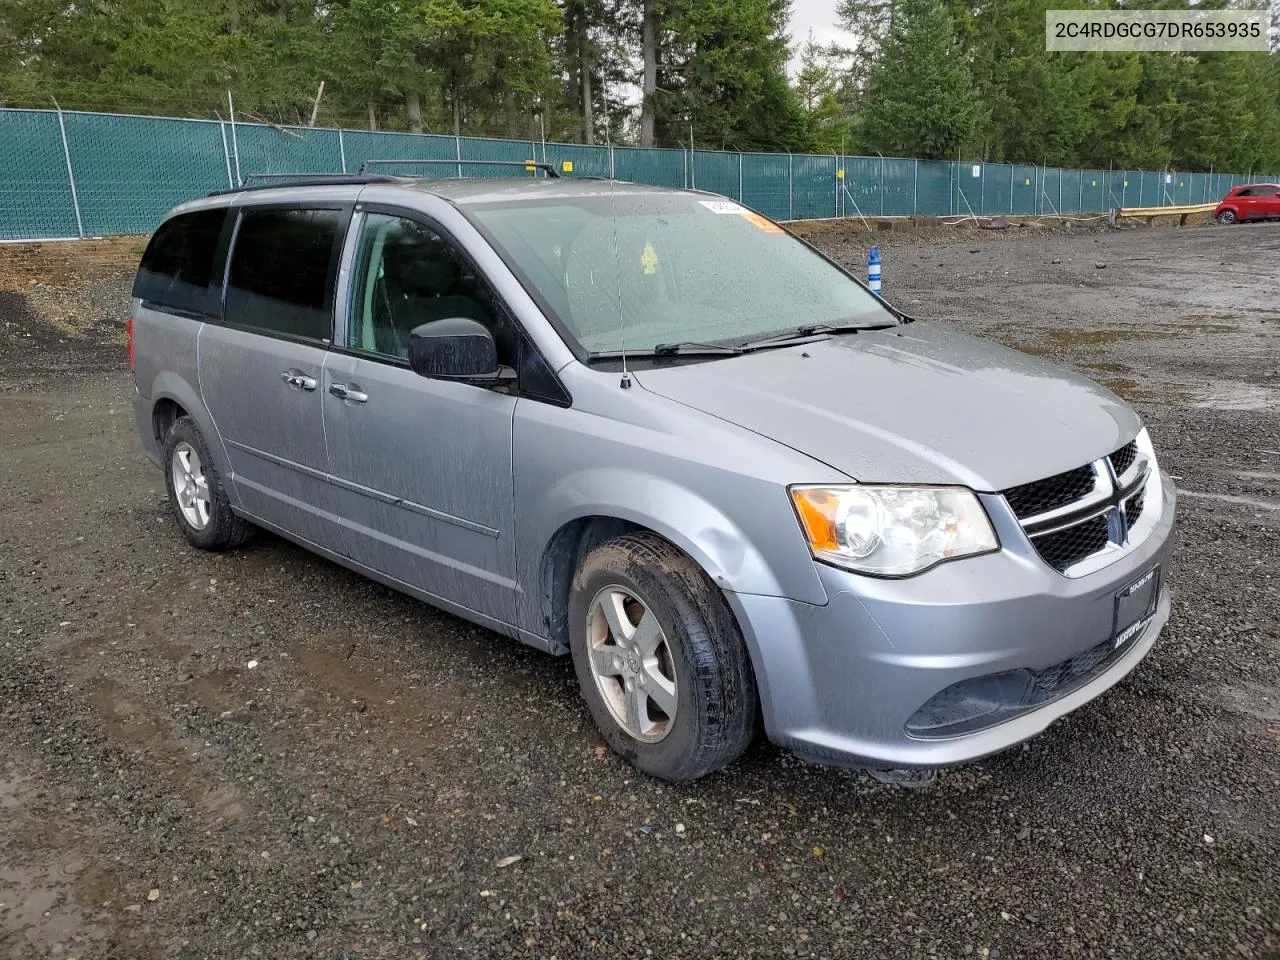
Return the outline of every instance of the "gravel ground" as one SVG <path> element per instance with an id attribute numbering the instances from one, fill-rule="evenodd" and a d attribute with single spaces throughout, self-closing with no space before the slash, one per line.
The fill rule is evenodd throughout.
<path id="1" fill-rule="evenodd" d="M 0 958 L 481 957 L 1276 958 L 1280 944 L 1280 639 L 1276 536 L 1280 528 L 1280 226 L 1125 231 L 1026 229 L 883 234 L 887 296 L 907 309 L 1077 366 L 1136 403 L 1182 493 L 1173 619 L 1149 659 L 1124 683 L 1018 750 L 942 775 L 931 789 L 911 791 L 875 784 L 864 775 L 805 766 L 763 743 L 728 771 L 678 788 L 641 777 L 603 748 L 579 699 L 570 662 L 546 657 L 377 586 L 270 536 L 225 556 L 189 550 L 171 522 L 160 475 L 142 455 L 132 425 L 121 329 L 136 242 L 0 249 L 0 441 L 6 482 L 0 501 Z M 866 237 L 828 228 L 813 239 L 840 258 L 864 262 Z"/>

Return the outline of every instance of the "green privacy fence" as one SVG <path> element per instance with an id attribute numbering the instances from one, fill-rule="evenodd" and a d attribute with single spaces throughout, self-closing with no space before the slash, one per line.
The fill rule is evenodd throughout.
<path id="1" fill-rule="evenodd" d="M 650 184 L 701 189 L 722 194 L 777 220 L 853 217 L 1040 215 L 1095 215 L 1119 206 L 1166 206 L 1215 201 L 1234 184 L 1274 180 L 1260 175 L 1067 169 L 1028 165 L 923 161 L 899 158 L 649 149 L 331 129 L 274 127 L 260 124 L 42 110 L 0 110 L 0 241 L 149 233 L 169 208 L 184 200 L 241 183 L 253 173 L 355 172 L 366 159 L 428 159 L 454 161 L 438 167 L 386 168 L 390 171 L 429 176 L 492 176 L 495 169 L 472 165 L 468 161 L 538 159 L 562 168 L 572 163 L 572 176 L 612 177 Z M 503 174 L 526 177 L 518 167 Z"/>

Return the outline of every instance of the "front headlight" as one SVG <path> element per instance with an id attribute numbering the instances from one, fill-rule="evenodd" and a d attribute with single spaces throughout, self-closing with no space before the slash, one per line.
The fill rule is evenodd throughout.
<path id="1" fill-rule="evenodd" d="M 952 487 L 898 487 L 863 485 L 839 486 L 793 486 L 789 490 L 814 557 L 854 571 L 881 576 L 902 576 L 918 573 L 944 560 L 995 551 L 1000 547 L 989 520 L 976 496 L 968 489 Z"/>

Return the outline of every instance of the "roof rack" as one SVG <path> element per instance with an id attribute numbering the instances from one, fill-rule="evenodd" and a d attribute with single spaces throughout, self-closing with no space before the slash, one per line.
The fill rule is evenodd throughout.
<path id="1" fill-rule="evenodd" d="M 390 160 L 365 160 L 359 169 L 362 174 L 370 167 L 374 166 L 432 164 L 455 166 L 460 167 L 464 164 L 471 166 L 520 166 L 529 171 L 541 170 L 551 178 L 560 178 L 560 174 L 551 164 L 532 160 L 519 161 L 450 159 L 394 159 Z"/>
<path id="2" fill-rule="evenodd" d="M 215 196 L 287 186 L 363 185 L 373 183 L 390 183 L 404 181 L 403 177 L 381 174 L 284 173 L 250 173 L 244 178 L 245 182 L 242 186 L 211 191 L 208 196 Z M 263 180 L 269 182 L 254 184 L 249 184 L 254 180 Z"/>

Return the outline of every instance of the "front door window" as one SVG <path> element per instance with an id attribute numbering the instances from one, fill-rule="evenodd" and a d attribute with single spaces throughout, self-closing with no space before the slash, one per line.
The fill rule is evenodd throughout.
<path id="1" fill-rule="evenodd" d="M 462 316 L 480 322 L 495 332 L 496 303 L 486 284 L 472 272 L 469 264 L 453 244 L 422 223 L 391 215 L 375 213 L 366 216 L 357 255 L 347 346 L 355 350 L 403 360 L 407 359 L 410 333 L 417 325 Z"/>

